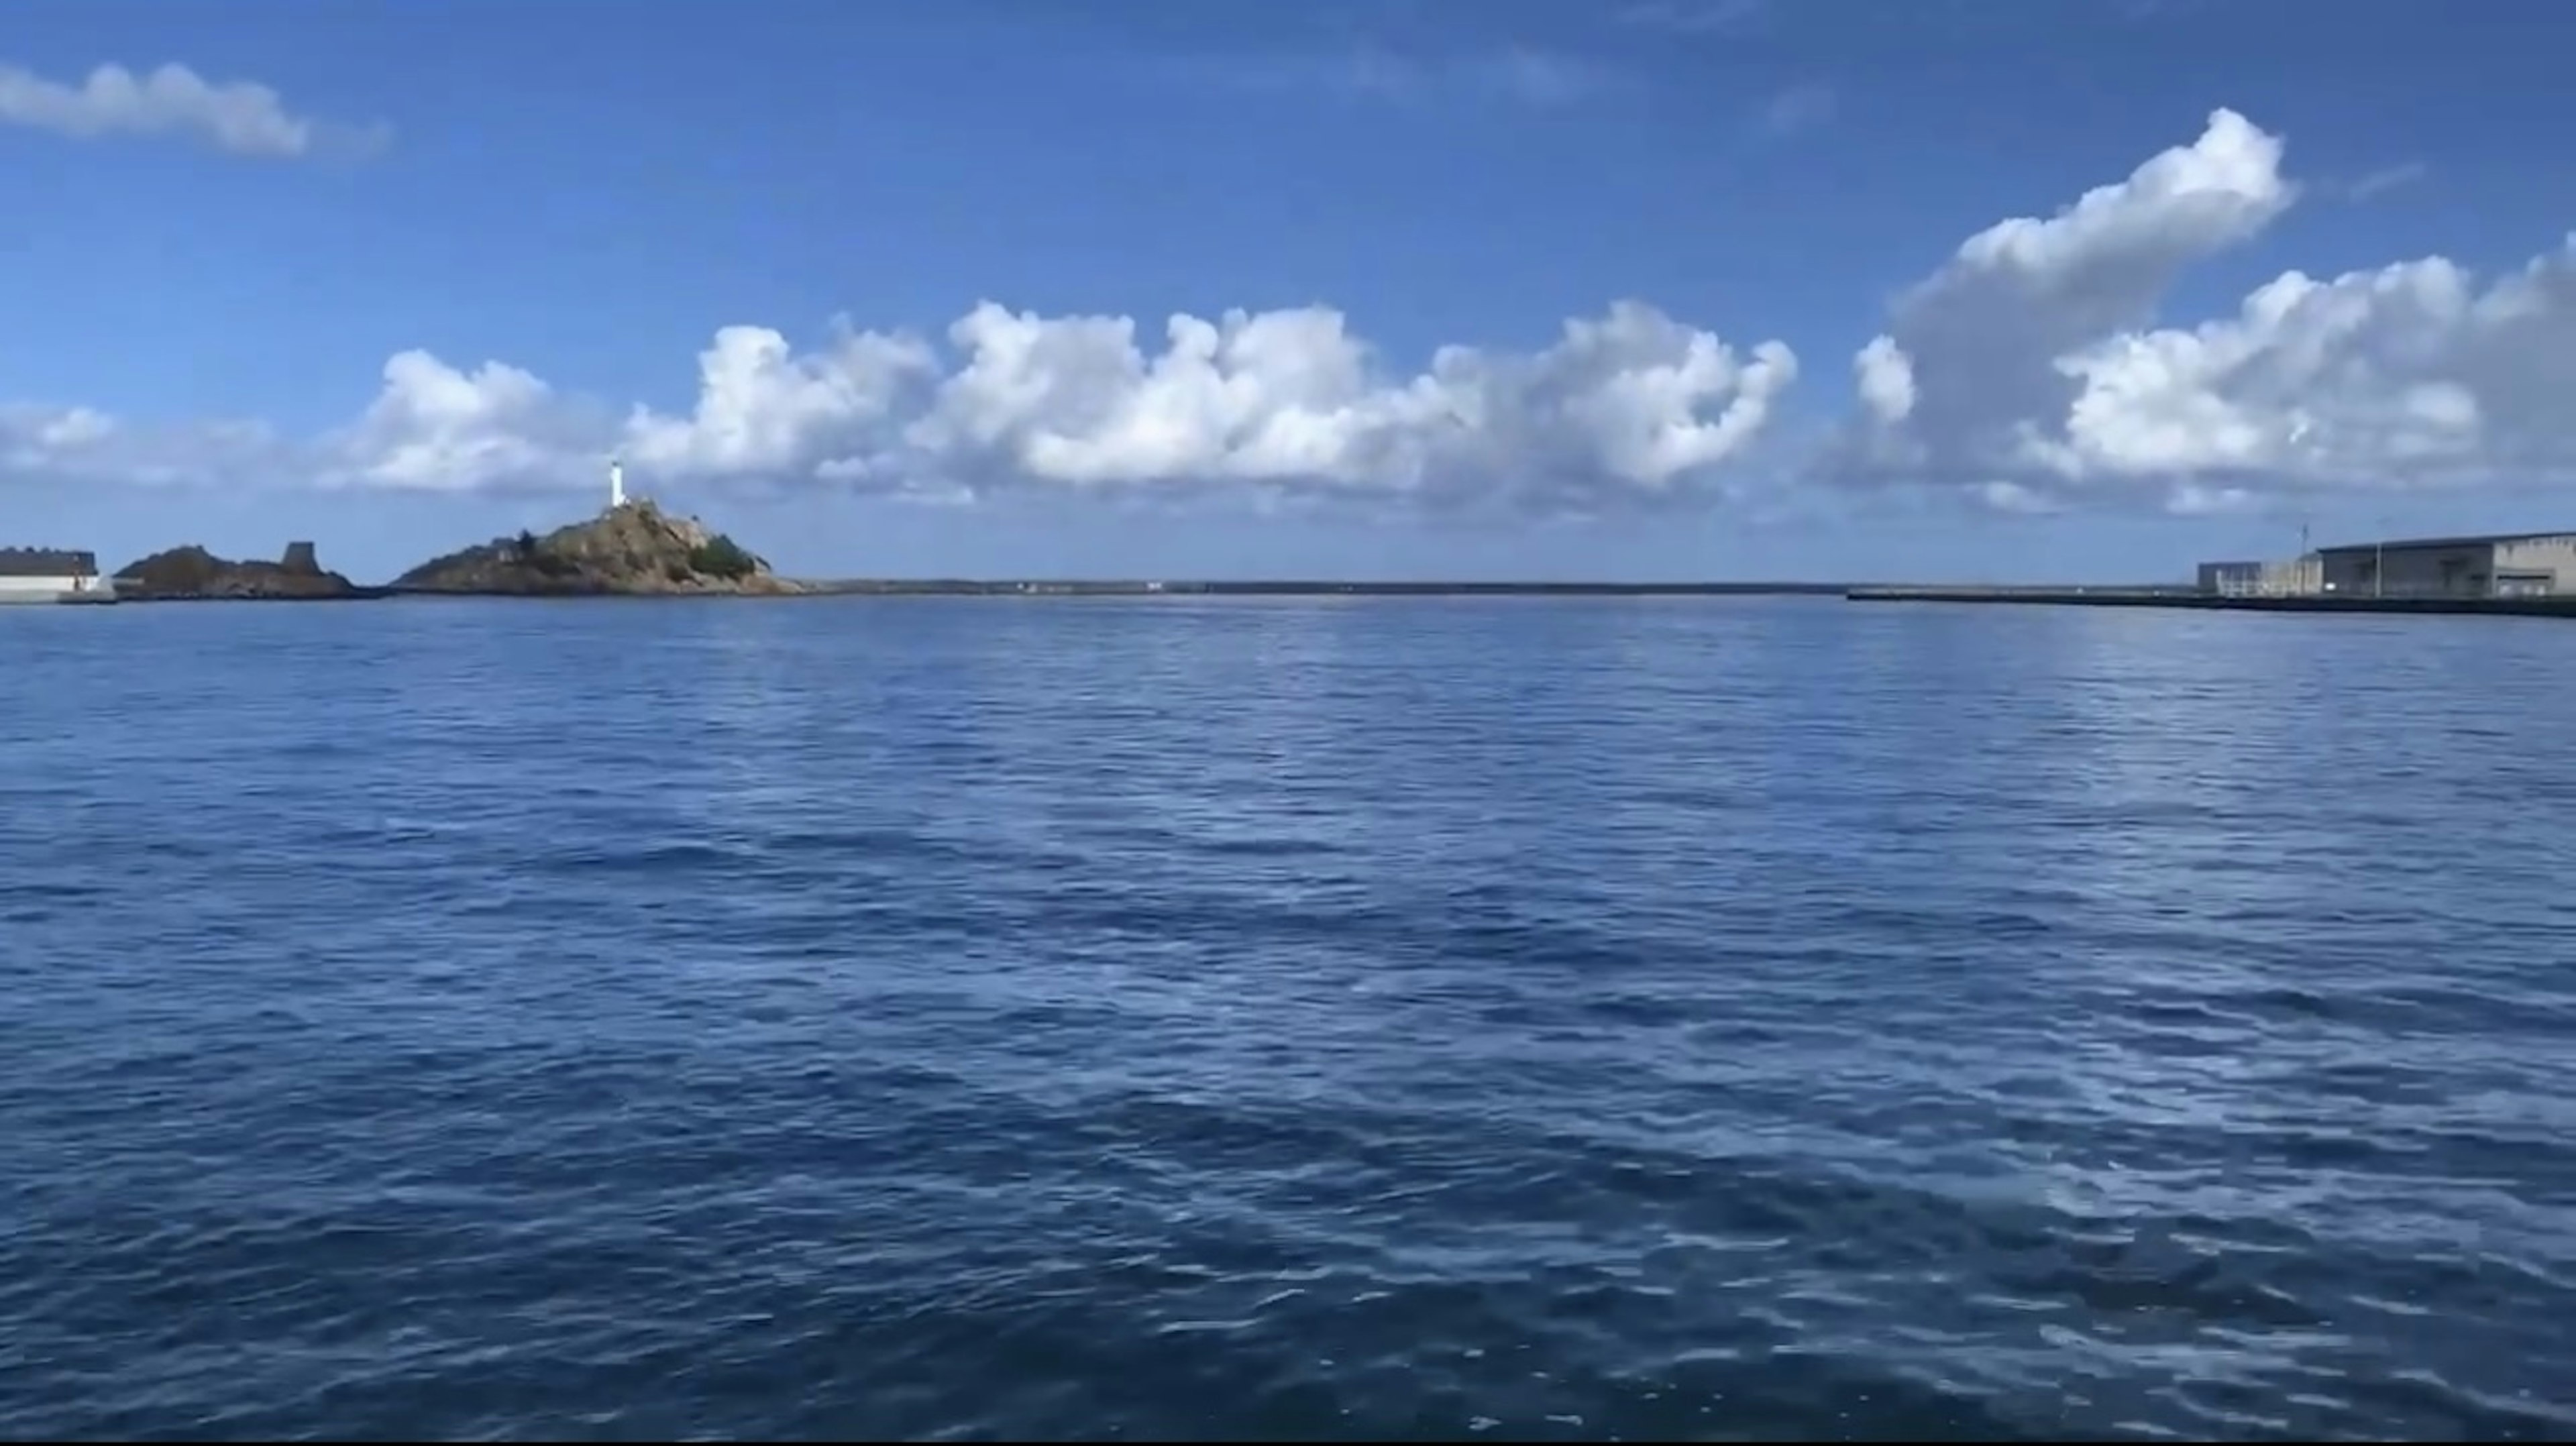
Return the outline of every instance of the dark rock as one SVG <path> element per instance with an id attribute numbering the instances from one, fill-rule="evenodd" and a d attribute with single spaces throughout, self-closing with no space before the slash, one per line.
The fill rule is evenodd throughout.
<path id="1" fill-rule="evenodd" d="M 133 562 L 114 575 L 119 598 L 141 601 L 195 599 L 315 599 L 360 597 L 368 594 L 344 576 L 321 568 L 311 542 L 290 543 L 283 562 L 230 561 L 194 544 L 175 548 Z"/>

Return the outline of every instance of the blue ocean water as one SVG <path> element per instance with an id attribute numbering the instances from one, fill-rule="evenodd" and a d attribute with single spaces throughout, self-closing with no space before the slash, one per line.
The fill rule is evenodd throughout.
<path id="1" fill-rule="evenodd" d="M 1854 606 L 1828 601 L 965 600 L 0 609 L 0 1435 L 443 1437 L 2553 1437 L 2576 1429 L 2576 631 L 2541 621 Z"/>

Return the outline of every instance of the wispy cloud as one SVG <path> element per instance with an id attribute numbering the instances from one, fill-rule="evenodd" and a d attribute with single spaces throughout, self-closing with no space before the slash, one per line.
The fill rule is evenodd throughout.
<path id="1" fill-rule="evenodd" d="M 2390 166 L 2366 174 L 2344 186 L 2345 198 L 2358 202 L 2421 181 L 2428 175 L 2428 167 L 2419 160 Z"/>
<path id="2" fill-rule="evenodd" d="M 1473 52 L 1422 55 L 1365 42 L 1332 52 L 1257 56 L 1194 57 L 1158 63 L 1157 68 L 1197 82 L 1262 91 L 1311 91 L 1361 99 L 1414 103 L 1449 97 L 1465 97 L 1544 107 L 1571 105 L 1610 86 L 1612 73 L 1582 57 L 1520 45 Z"/>
<path id="3" fill-rule="evenodd" d="M 1838 95 L 1832 88 L 1823 84 L 1808 83 L 1789 86 L 1772 95 L 1761 107 L 1756 118 L 1757 129 L 1767 137 L 1784 139 L 1818 127 L 1830 121 L 1838 109 Z"/>
<path id="4" fill-rule="evenodd" d="M 2117 19 L 2134 23 L 2143 23 L 2182 16 L 2200 7 L 2197 0 L 2110 0 L 2110 8 Z"/>
<path id="5" fill-rule="evenodd" d="M 1617 13 L 1621 23 L 1637 27 L 1686 34 L 1719 34 L 1744 28 L 1763 16 L 1769 0 L 1635 0 Z"/>
<path id="6" fill-rule="evenodd" d="M 248 81 L 213 82 L 184 65 L 165 64 L 143 75 L 114 64 L 97 66 L 79 85 L 51 80 L 19 66 L 0 64 L 0 122 L 86 139 L 113 136 L 186 136 L 237 155 L 266 158 L 300 158 L 331 151 L 370 151 L 383 145 L 390 135 L 385 126 L 348 126 L 294 113 L 275 89 Z"/>
<path id="7" fill-rule="evenodd" d="M 1579 58 L 1517 46 L 1472 59 L 1467 68 L 1475 83 L 1500 94 L 1533 104 L 1553 105 L 1571 103 L 1605 88 L 1610 76 L 1597 65 Z"/>

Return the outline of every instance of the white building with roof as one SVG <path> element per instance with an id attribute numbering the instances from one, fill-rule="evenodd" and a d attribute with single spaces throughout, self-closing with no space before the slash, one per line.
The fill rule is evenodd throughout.
<path id="1" fill-rule="evenodd" d="M 113 593 L 112 581 L 100 575 L 94 554 L 87 550 L 21 548 L 0 548 L 0 603 L 49 603 Z"/>

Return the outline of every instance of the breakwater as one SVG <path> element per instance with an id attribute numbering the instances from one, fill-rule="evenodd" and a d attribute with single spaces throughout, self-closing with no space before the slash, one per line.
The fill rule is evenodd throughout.
<path id="1" fill-rule="evenodd" d="M 2576 617 L 2576 596 L 2508 597 L 2374 596 L 2348 594 L 2226 595 L 2179 588 L 2135 587 L 1854 587 L 1843 592 L 1847 601 L 2192 609 L 2222 611 L 2529 616 Z"/>
<path id="2" fill-rule="evenodd" d="M 1612 596 L 1842 596 L 1854 587 L 1842 582 L 1653 582 L 1246 580 L 922 579 L 843 579 L 802 583 L 803 595 L 1132 596 L 1526 596 L 1549 597 Z"/>

